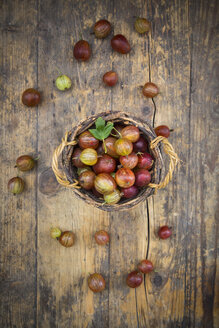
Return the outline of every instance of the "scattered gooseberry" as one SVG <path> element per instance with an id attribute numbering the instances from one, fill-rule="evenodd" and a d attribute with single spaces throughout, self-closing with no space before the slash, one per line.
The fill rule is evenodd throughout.
<path id="1" fill-rule="evenodd" d="M 59 241 L 62 246 L 67 247 L 72 247 L 74 243 L 74 235 L 72 231 L 64 231 L 59 238 Z"/>
<path id="2" fill-rule="evenodd" d="M 23 191 L 24 187 L 24 183 L 23 179 L 22 179 L 19 177 L 15 177 L 11 179 L 10 179 L 8 183 L 8 189 L 11 193 L 15 194 L 19 194 Z"/>
<path id="3" fill-rule="evenodd" d="M 72 83 L 70 78 L 66 75 L 61 75 L 56 79 L 55 83 L 57 88 L 61 91 L 63 91 L 71 88 Z"/>
<path id="4" fill-rule="evenodd" d="M 16 167 L 21 171 L 28 171 L 32 169 L 34 167 L 35 163 L 34 159 L 31 156 L 27 155 L 23 155 L 19 157 L 18 157 L 16 161 L 16 166 L 14 167 Z"/>
<path id="5" fill-rule="evenodd" d="M 164 125 L 160 125 L 162 126 L 159 126 L 155 128 L 155 132 L 157 136 L 162 136 L 166 138 L 168 138 L 170 134 L 170 130 L 168 126 Z"/>
<path id="6" fill-rule="evenodd" d="M 110 22 L 104 19 L 103 19 L 99 20 L 99 21 L 95 23 L 94 28 L 94 33 L 96 37 L 100 39 L 104 38 L 108 36 L 111 30 L 111 26 Z"/>
<path id="7" fill-rule="evenodd" d="M 138 265 L 138 270 L 145 274 L 153 271 L 154 269 L 152 262 L 146 259 L 142 260 Z"/>
<path id="8" fill-rule="evenodd" d="M 84 40 L 81 40 L 77 42 L 74 47 L 73 53 L 76 60 L 85 61 L 89 60 L 89 59 L 91 55 L 91 50 L 90 46 L 88 42 Z"/>
<path id="9" fill-rule="evenodd" d="M 94 238 L 95 236 L 95 240 L 98 245 L 104 245 L 108 243 L 110 239 L 109 234 L 105 231 L 103 230 L 98 231 L 96 232 Z"/>
<path id="10" fill-rule="evenodd" d="M 160 227 L 160 228 L 158 232 L 158 236 L 162 239 L 166 239 L 169 238 L 172 234 L 172 228 L 171 228 L 167 226 L 164 226 Z"/>
<path id="11" fill-rule="evenodd" d="M 147 19 L 143 18 L 137 18 L 135 22 L 135 28 L 137 32 L 141 34 L 149 32 L 150 28 L 150 23 Z"/>
<path id="12" fill-rule="evenodd" d="M 142 274 L 140 272 L 136 271 L 131 271 L 133 272 L 129 273 L 126 279 L 126 282 L 129 287 L 134 288 L 139 287 L 141 284 L 143 280 Z"/>
<path id="13" fill-rule="evenodd" d="M 117 73 L 113 71 L 108 71 L 110 72 L 106 72 L 103 76 L 103 81 L 106 85 L 111 87 L 115 85 L 118 81 L 118 77 Z"/>
<path id="14" fill-rule="evenodd" d="M 100 292 L 104 290 L 106 285 L 105 280 L 102 275 L 98 273 L 93 273 L 95 274 L 91 274 L 88 279 L 88 287 L 95 293 Z"/>
<path id="15" fill-rule="evenodd" d="M 51 238 L 55 239 L 60 237 L 61 235 L 61 230 L 59 229 L 60 228 L 54 227 L 50 229 L 50 234 Z"/>
<path id="16" fill-rule="evenodd" d="M 142 91 L 144 96 L 150 98 L 152 98 L 159 94 L 159 90 L 157 86 L 157 85 L 151 82 L 147 82 L 143 87 Z"/>
<path id="17" fill-rule="evenodd" d="M 126 54 L 130 52 L 131 48 L 129 43 L 125 36 L 118 34 L 113 37 L 111 41 L 111 45 L 113 49 L 114 50 L 122 54 Z"/>
<path id="18" fill-rule="evenodd" d="M 22 103 L 28 107 L 32 107 L 36 106 L 40 103 L 41 97 L 40 92 L 36 90 L 33 88 L 28 88 L 30 89 L 25 90 L 22 95 Z"/>

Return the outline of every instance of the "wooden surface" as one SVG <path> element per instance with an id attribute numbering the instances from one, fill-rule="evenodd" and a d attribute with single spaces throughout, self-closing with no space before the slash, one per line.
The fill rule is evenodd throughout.
<path id="1" fill-rule="evenodd" d="M 1 37 L 0 41 L 1 125 L 1 172 L 0 179 L 1 193 L 0 322 L 0 327 L 7 327 L 112 328 L 215 327 L 219 326 L 218 272 L 217 268 L 218 202 L 217 186 L 218 124 L 219 113 L 218 108 L 218 2 L 214 0 L 168 0 L 91 1 L 49 0 L 0 0 L 0 15 Z M 148 120 L 155 125 L 166 124 L 175 130 L 169 139 L 183 161 L 170 185 L 132 210 L 121 213 L 107 213 L 89 206 L 77 199 L 71 191 L 58 186 L 50 169 L 52 153 L 68 129 L 85 117 L 105 110 L 123 110 Z M 100 18 L 106 18 L 113 23 L 115 34 L 123 33 L 133 46 L 130 54 L 123 56 L 111 51 L 110 37 L 104 40 L 96 40 L 90 33 L 92 25 Z M 19 174 L 26 180 L 26 191 L 15 197 L 7 192 L 7 181 L 17 174 L 14 165 L 17 156 L 28 153 L 41 157 L 34 172 Z M 138 261 L 146 257 L 151 259 L 156 267 L 156 272 L 146 276 L 142 285 L 136 290 L 128 288 L 125 283 L 126 274 L 135 268 Z M 49 237 L 50 226 L 74 231 L 76 235 L 76 245 L 70 249 L 65 249 Z M 81 36 L 92 44 L 93 55 L 89 63 L 77 63 L 72 56 L 73 45 Z M 37 108 L 27 109 L 21 103 L 21 94 L 27 87 L 35 87 L 43 92 L 43 103 Z M 96 295 L 87 288 L 87 276 L 95 271 L 103 274 L 108 285 L 105 291 Z M 152 30 L 148 37 L 139 35 L 133 30 L 134 16 L 145 16 L 152 22 Z M 64 93 L 57 91 L 53 82 L 59 73 L 57 69 L 73 79 L 73 89 Z M 161 94 L 153 100 L 143 98 L 140 86 L 149 80 L 159 85 Z M 120 81 L 116 87 L 109 89 L 103 86 L 101 80 L 102 75 L 112 68 L 118 72 Z M 97 246 L 92 235 L 99 229 L 108 230 L 111 236 L 111 244 L 106 247 Z M 173 226 L 173 237 L 165 241 L 159 240 L 156 234 L 158 227 L 164 224 Z"/>

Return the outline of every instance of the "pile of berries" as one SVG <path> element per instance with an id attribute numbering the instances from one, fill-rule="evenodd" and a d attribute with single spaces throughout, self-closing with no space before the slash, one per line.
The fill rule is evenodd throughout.
<path id="1" fill-rule="evenodd" d="M 111 121 L 106 123 L 100 116 L 96 121 L 96 129 L 90 129 L 85 131 L 78 136 L 78 144 L 74 150 L 72 157 L 72 164 L 77 170 L 79 185 L 86 190 L 90 190 L 94 195 L 109 204 L 116 204 L 123 198 L 128 199 L 136 197 L 140 190 L 148 185 L 151 180 L 151 170 L 155 161 L 149 152 L 147 139 L 140 133 L 138 127 L 131 125 L 125 126 L 121 124 L 114 125 Z"/>

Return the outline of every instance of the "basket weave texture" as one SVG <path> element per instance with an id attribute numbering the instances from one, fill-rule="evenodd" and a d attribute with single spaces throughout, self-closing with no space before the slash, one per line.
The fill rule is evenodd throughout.
<path id="1" fill-rule="evenodd" d="M 139 119 L 135 117 L 130 117 L 129 114 L 122 112 L 111 112 L 107 113 L 105 112 L 92 116 L 81 122 L 70 131 L 68 133 L 66 142 L 63 147 L 61 159 L 62 167 L 67 179 L 67 186 L 71 186 L 77 196 L 79 197 L 87 203 L 106 211 L 125 210 L 137 205 L 137 204 L 153 194 L 154 194 L 156 187 L 144 187 L 139 193 L 136 198 L 132 199 L 122 200 L 117 204 L 113 205 L 104 204 L 102 200 L 98 198 L 91 192 L 78 187 L 77 179 L 78 178 L 76 168 L 73 167 L 72 162 L 72 156 L 77 138 L 81 133 L 93 126 L 96 119 L 101 116 L 106 121 L 110 121 L 114 123 L 121 123 L 125 125 L 134 125 L 140 129 L 142 135 L 147 139 L 149 146 L 153 140 L 156 139 L 156 135 L 153 129 L 148 122 Z M 164 170 L 164 166 L 161 149 L 161 144 L 157 144 L 150 152 L 154 159 L 154 164 L 152 170 L 152 176 L 151 185 L 157 186 L 161 181 L 162 174 Z M 57 177 L 55 170 L 54 171 Z"/>

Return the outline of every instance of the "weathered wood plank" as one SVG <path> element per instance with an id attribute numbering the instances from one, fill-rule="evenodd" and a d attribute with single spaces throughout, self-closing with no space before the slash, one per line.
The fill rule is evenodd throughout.
<path id="1" fill-rule="evenodd" d="M 97 230 L 109 228 L 109 214 L 93 208 L 76 198 L 72 190 L 58 189 L 55 193 L 46 195 L 42 187 L 39 197 L 39 215 L 38 282 L 38 327 L 56 326 L 61 327 L 97 327 L 108 326 L 109 317 L 108 310 L 108 295 L 109 247 L 100 247 L 95 244 L 93 235 Z M 43 107 L 39 115 L 39 147 L 44 160 L 39 169 L 42 182 L 44 181 L 44 172 L 51 164 L 51 159 L 53 151 L 60 142 L 65 132 L 87 116 L 111 108 L 111 91 L 103 86 L 101 81 L 102 75 L 107 69 L 106 64 L 109 60 L 108 50 L 110 49 L 109 40 L 97 40 L 90 34 L 92 26 L 98 19 L 105 17 L 111 20 L 110 14 L 112 10 L 110 0 L 103 5 L 99 1 L 91 3 L 78 1 L 41 1 L 39 7 L 39 27 L 40 31 L 39 40 L 39 76 L 41 87 L 45 90 Z M 52 225 L 57 225 L 66 230 L 71 229 L 76 233 L 76 245 L 70 249 L 64 249 L 58 243 L 49 239 L 49 230 Z M 93 56 L 88 63 L 78 63 L 73 57 L 73 45 L 80 39 L 80 35 L 92 45 Z M 103 293 L 95 295 L 88 289 L 87 280 L 89 273 L 100 272 L 106 277 L 107 287 Z M 62 73 L 66 73 L 72 78 L 73 86 L 71 90 L 65 93 L 57 91 L 52 82 L 58 75 L 56 65 Z"/>
<path id="2" fill-rule="evenodd" d="M 141 308 L 145 303 L 145 289 L 143 284 L 138 290 L 131 289 L 126 286 L 126 277 L 129 272 L 134 270 L 139 261 L 146 257 L 148 242 L 148 227 L 147 206 L 146 201 L 134 209 L 118 213 L 110 213 L 110 230 L 114 238 L 111 243 L 110 250 L 110 286 L 109 305 L 110 327 L 137 327 L 140 323 L 140 314 Z M 146 8 L 146 4 L 142 1 L 128 2 L 124 1 L 120 2 L 116 1 L 114 4 L 114 34 L 124 34 L 129 41 L 132 47 L 131 53 L 125 56 L 113 52 L 112 59 L 113 66 L 118 72 L 122 82 L 122 87 L 117 95 L 113 93 L 112 106 L 112 110 L 124 110 L 134 115 L 136 115 L 150 121 L 152 120 L 154 107 L 152 102 L 144 98 L 141 91 L 141 87 L 149 78 L 148 36 L 142 36 L 136 33 L 134 29 L 134 22 L 137 16 L 145 16 Z"/>
<path id="3" fill-rule="evenodd" d="M 36 220 L 36 169 L 26 174 L 18 173 L 25 180 L 26 186 L 25 191 L 20 195 L 14 196 L 8 193 L 7 183 L 10 178 L 17 175 L 17 171 L 14 167 L 16 159 L 20 155 L 28 153 L 37 155 L 37 108 L 27 109 L 21 103 L 21 94 L 27 87 L 37 87 L 37 37 L 35 31 L 37 23 L 37 13 L 36 2 L 31 0 L 22 2 L 2 1 L 0 10 L 1 38 L 0 49 L 1 95 L 0 126 L 1 154 L 1 216 L 0 225 L 1 235 L 0 288 L 1 292 L 0 321 L 0 327 L 35 327 L 36 322 L 36 247 L 35 240 Z"/>
<path id="4" fill-rule="evenodd" d="M 149 257 L 155 261 L 158 272 L 147 278 L 148 301 L 150 305 L 149 318 L 150 326 L 169 327 L 210 327 L 217 326 L 216 319 L 213 325 L 213 313 L 215 272 L 216 268 L 215 259 L 216 223 L 215 219 L 216 197 L 216 171 L 208 172 L 202 153 L 217 152 L 216 130 L 211 129 L 215 95 L 216 79 L 208 86 L 212 78 L 215 60 L 215 53 L 209 40 L 212 31 L 216 26 L 216 3 L 212 2 L 209 10 L 207 2 L 203 1 L 198 4 L 179 1 L 159 2 L 151 4 L 154 15 L 154 29 L 151 44 L 151 79 L 156 83 L 160 84 L 162 95 L 154 100 L 157 109 L 155 119 L 155 125 L 166 124 L 175 129 L 170 139 L 173 143 L 183 162 L 178 173 L 169 187 L 159 193 L 150 203 L 149 207 L 152 212 L 150 230 L 150 246 Z M 159 225 L 168 224 L 173 227 L 174 234 L 172 239 L 164 242 L 157 239 L 156 233 Z M 207 106 L 212 109 L 206 112 L 207 98 L 213 102 Z M 206 64 L 210 54 L 210 63 L 207 70 Z M 154 307 L 154 297 L 156 297 L 156 304 Z M 213 157 L 213 168 L 216 162 Z"/>
<path id="5" fill-rule="evenodd" d="M 2 2 L 0 13 L 2 40 L 1 47 L 2 99 L 1 123 L 2 184 L 1 235 L 2 252 L 1 265 L 1 290 L 4 301 L 1 305 L 0 325 L 4 327 L 159 327 L 216 327 L 219 321 L 216 269 L 217 230 L 216 193 L 218 130 L 216 44 L 218 7 L 215 1 L 161 1 L 108 1 L 103 3 L 98 1 L 39 1 L 25 2 Z M 65 131 L 85 117 L 104 110 L 120 110 L 131 112 L 158 125 L 164 123 L 175 129 L 170 139 L 183 162 L 173 181 L 167 188 L 130 211 L 110 214 L 92 208 L 76 198 L 72 191 L 62 188 L 58 185 L 50 168 L 52 152 L 59 143 Z M 37 170 L 24 175 L 28 185 L 25 194 L 15 197 L 9 196 L 6 188 L 8 179 L 12 176 L 14 162 L 17 156 L 24 152 L 36 153 L 40 149 L 40 158 Z M 133 48 L 129 55 L 123 56 L 113 52 L 110 46 L 111 34 L 106 40 L 96 40 L 90 32 L 92 26 L 99 18 L 106 18 L 114 24 L 114 34 L 123 33 L 129 40 Z M 129 289 L 125 283 L 126 274 L 135 268 L 139 260 L 146 257 L 153 261 L 158 271 L 145 277 L 144 285 L 135 290 Z M 30 85 L 43 89 L 43 101 L 38 114 L 36 109 L 27 110 L 20 103 L 21 92 Z M 56 225 L 63 229 L 72 229 L 77 236 L 74 248 L 65 249 L 49 237 L 50 227 Z M 77 63 L 73 57 L 73 45 L 82 36 L 92 44 L 93 56 L 88 63 Z M 104 274 L 108 286 L 103 293 L 95 295 L 87 288 L 87 276 L 94 271 Z M 143 16 L 152 21 L 152 31 L 148 37 L 138 35 L 133 28 L 134 16 Z M 53 83 L 59 70 L 73 79 L 73 89 L 64 93 L 57 91 Z M 140 86 L 150 79 L 160 86 L 161 94 L 152 101 L 143 97 Z M 102 86 L 102 75 L 112 68 L 119 73 L 119 84 L 112 89 Z M 98 229 L 104 229 L 110 232 L 112 242 L 106 248 L 95 245 L 93 235 Z M 167 223 L 173 227 L 173 238 L 161 242 L 156 235 L 159 226 Z M 38 174 L 37 185 L 35 179 Z"/>

